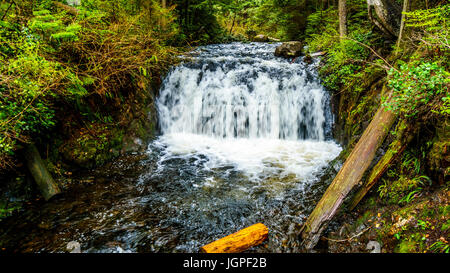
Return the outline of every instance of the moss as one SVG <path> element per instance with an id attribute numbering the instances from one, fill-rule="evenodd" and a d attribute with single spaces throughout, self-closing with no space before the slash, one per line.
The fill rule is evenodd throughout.
<path id="1" fill-rule="evenodd" d="M 436 212 L 434 208 L 429 208 L 428 204 L 424 205 L 424 206 L 423 210 L 421 214 L 421 218 L 433 217 L 436 216 Z"/>
<path id="2" fill-rule="evenodd" d="M 356 228 L 367 222 L 373 215 L 373 212 L 369 211 L 366 211 L 362 216 L 358 218 L 354 225 L 355 229 Z"/>
<path id="3" fill-rule="evenodd" d="M 91 123 L 86 127 L 79 130 L 78 133 L 66 142 L 60 147 L 60 151 L 62 154 L 64 159 L 81 167 L 90 168 L 104 164 L 107 161 L 113 158 L 113 157 L 118 154 L 113 152 L 113 148 L 119 145 L 121 134 L 119 129 L 99 123 Z"/>
<path id="4" fill-rule="evenodd" d="M 402 241 L 397 247 L 395 250 L 396 253 L 412 253 L 416 252 L 416 249 L 417 243 L 413 241 Z"/>
<path id="5" fill-rule="evenodd" d="M 448 231 L 450 228 L 450 220 L 447 220 L 447 222 L 443 223 L 441 227 L 441 230 L 444 231 Z"/>

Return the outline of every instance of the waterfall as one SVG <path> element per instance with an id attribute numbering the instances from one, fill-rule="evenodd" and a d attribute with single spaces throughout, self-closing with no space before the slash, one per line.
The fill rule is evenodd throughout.
<path id="1" fill-rule="evenodd" d="M 293 62 L 275 57 L 273 53 L 277 44 L 254 43 L 250 44 L 234 43 L 223 45 L 212 45 L 200 48 L 192 53 L 193 58 L 173 68 L 163 82 L 157 102 L 160 129 L 162 134 L 161 141 L 167 145 L 170 154 L 185 154 L 200 153 L 210 158 L 210 167 L 221 165 L 232 164 L 255 179 L 267 178 L 267 174 L 277 168 L 283 170 L 275 173 L 283 175 L 296 174 L 298 178 L 304 178 L 333 158 L 340 149 L 335 143 L 330 142 L 331 134 L 332 115 L 329 106 L 329 95 L 320 83 L 314 66 L 308 66 L 300 58 Z"/>
<path id="2" fill-rule="evenodd" d="M 327 109 L 328 95 L 311 70 L 302 62 L 290 63 L 285 60 L 271 56 L 275 45 L 264 45 L 255 49 L 249 45 L 234 45 L 210 46 L 207 51 L 202 51 L 193 63 L 184 64 L 175 68 L 164 81 L 158 101 L 161 129 L 163 133 L 188 133 L 205 135 L 220 138 L 264 138 L 294 140 L 306 139 L 317 140 L 325 140 L 326 119 L 332 117 Z"/>

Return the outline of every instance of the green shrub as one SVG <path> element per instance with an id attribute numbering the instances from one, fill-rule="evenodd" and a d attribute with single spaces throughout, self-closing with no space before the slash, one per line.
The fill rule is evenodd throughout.
<path id="1" fill-rule="evenodd" d="M 411 63 L 401 65 L 399 70 L 391 69 L 388 74 L 389 78 L 388 86 L 394 91 L 391 100 L 385 100 L 384 104 L 389 109 L 407 118 L 421 118 L 428 117 L 432 114 L 439 115 L 447 115 L 450 113 L 449 102 L 449 92 L 450 74 L 442 67 L 435 63 L 416 61 Z"/>

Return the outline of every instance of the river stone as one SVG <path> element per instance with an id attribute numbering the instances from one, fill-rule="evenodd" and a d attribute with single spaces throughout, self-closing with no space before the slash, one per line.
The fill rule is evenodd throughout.
<path id="1" fill-rule="evenodd" d="M 79 242 L 75 241 L 71 241 L 67 244 L 66 249 L 66 250 L 70 252 L 71 253 L 81 253 L 81 246 Z"/>
<path id="2" fill-rule="evenodd" d="M 281 45 L 276 48 L 275 51 L 275 56 L 283 57 L 288 58 L 297 57 L 301 55 L 303 46 L 303 43 L 298 41 L 291 41 L 289 42 L 285 42 Z"/>

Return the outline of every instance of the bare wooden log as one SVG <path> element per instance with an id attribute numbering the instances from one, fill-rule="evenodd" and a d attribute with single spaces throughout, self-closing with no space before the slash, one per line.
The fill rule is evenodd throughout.
<path id="1" fill-rule="evenodd" d="M 317 243 L 321 234 L 337 211 L 352 188 L 359 182 L 375 156 L 376 152 L 384 140 L 396 118 L 395 114 L 381 106 L 376 113 L 371 122 L 352 151 L 342 167 L 303 226 L 301 232 L 302 245 L 307 249 L 312 249 Z"/>
<path id="2" fill-rule="evenodd" d="M 60 193 L 60 189 L 54 181 L 44 164 L 40 155 L 37 149 L 34 144 L 28 144 L 23 151 L 23 155 L 26 161 L 26 164 L 33 177 L 37 184 L 40 191 L 46 200 L 49 200 L 53 196 Z"/>
<path id="3" fill-rule="evenodd" d="M 379 180 L 383 175 L 390 165 L 392 163 L 399 157 L 414 137 L 417 127 L 410 128 L 412 131 L 406 130 L 406 124 L 403 122 L 399 127 L 405 127 L 405 130 L 399 134 L 399 137 L 391 143 L 387 152 L 383 156 L 377 164 L 372 169 L 366 183 L 361 187 L 357 193 L 353 198 L 350 204 L 350 210 L 353 210 L 362 199 L 369 191 Z"/>
<path id="4" fill-rule="evenodd" d="M 204 246 L 200 248 L 200 251 L 204 253 L 239 253 L 246 250 L 251 247 L 258 245 L 268 238 L 268 228 L 264 224 L 259 223 L 243 229 L 237 232 L 220 239 Z"/>
<path id="5" fill-rule="evenodd" d="M 79 12 L 80 11 L 76 8 L 62 3 L 56 1 L 52 1 L 53 4 L 58 7 L 75 16 L 77 16 Z"/>

